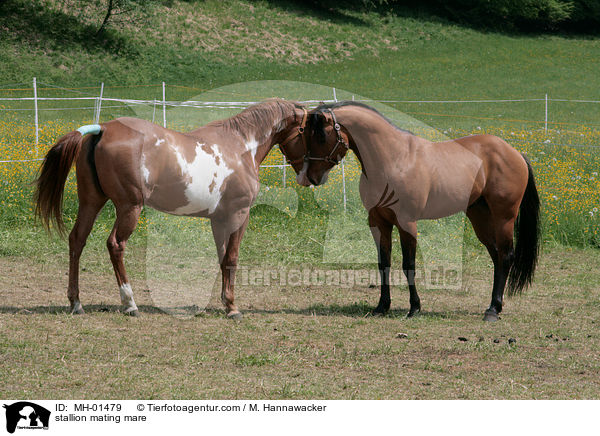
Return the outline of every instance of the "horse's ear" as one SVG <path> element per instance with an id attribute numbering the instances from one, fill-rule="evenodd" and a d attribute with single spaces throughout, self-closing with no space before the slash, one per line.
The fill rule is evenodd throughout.
<path id="1" fill-rule="evenodd" d="M 320 143 L 326 143 L 325 122 L 325 118 L 322 112 L 316 112 L 311 115 L 310 121 L 310 125 L 313 137 Z"/>

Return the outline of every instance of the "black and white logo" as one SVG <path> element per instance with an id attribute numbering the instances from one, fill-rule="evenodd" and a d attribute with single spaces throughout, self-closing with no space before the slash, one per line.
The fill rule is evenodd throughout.
<path id="1" fill-rule="evenodd" d="M 48 429 L 51 412 L 43 407 L 31 402 L 21 401 L 23 402 L 17 402 L 10 405 L 2 405 L 6 410 L 6 428 L 9 433 L 14 433 L 16 429 Z"/>

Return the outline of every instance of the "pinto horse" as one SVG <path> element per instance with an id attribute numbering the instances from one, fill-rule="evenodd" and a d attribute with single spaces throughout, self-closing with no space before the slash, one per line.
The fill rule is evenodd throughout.
<path id="1" fill-rule="evenodd" d="M 522 292 L 532 281 L 539 253 L 539 199 L 531 166 L 525 157 L 500 138 L 490 135 L 475 135 L 444 142 L 433 143 L 399 128 L 373 108 L 355 101 L 321 105 L 310 112 L 309 117 L 305 164 L 298 178 L 299 183 L 318 185 L 325 183 L 329 171 L 342 160 L 349 149 L 355 153 L 362 167 L 359 192 L 364 206 L 368 212 L 368 220 L 378 251 L 378 265 L 382 279 L 380 300 L 374 313 L 388 312 L 391 303 L 389 283 L 393 225 L 399 229 L 403 259 L 402 268 L 407 279 L 410 295 L 409 318 L 421 311 L 421 306 L 415 283 L 415 259 L 417 243 L 417 220 L 445 217 L 464 211 L 469 219 L 479 240 L 485 245 L 494 264 L 494 277 L 491 303 L 484 316 L 485 321 L 497 321 L 502 310 L 504 289 L 507 282 L 509 295 Z M 513 234 L 517 242 L 513 249 Z"/>
<path id="2" fill-rule="evenodd" d="M 300 104 L 274 98 L 255 105 L 228 119 L 213 122 L 188 133 L 179 133 L 137 118 L 119 118 L 100 125 L 85 126 L 60 138 L 47 154 L 36 182 L 35 202 L 37 214 L 49 230 L 51 221 L 55 222 L 57 231 L 64 235 L 65 227 L 62 218 L 62 201 L 65 182 L 72 164 L 76 163 L 77 187 L 79 206 L 76 222 L 69 236 L 69 278 L 67 294 L 72 314 L 84 313 L 79 297 L 79 259 L 88 236 L 99 212 L 110 198 L 116 208 L 116 220 L 107 242 L 125 313 L 137 317 L 138 311 L 123 262 L 126 243 L 135 228 L 144 205 L 170 214 L 210 218 L 222 274 L 222 300 L 229 318 L 238 319 L 242 316 L 234 303 L 234 281 L 240 243 L 248 223 L 250 208 L 259 193 L 259 166 L 274 145 L 278 144 L 297 172 L 301 170 L 305 147 L 303 131 L 307 120 L 307 110 Z"/>

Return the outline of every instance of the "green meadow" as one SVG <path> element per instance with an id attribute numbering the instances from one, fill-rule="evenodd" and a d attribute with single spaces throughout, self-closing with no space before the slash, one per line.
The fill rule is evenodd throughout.
<path id="1" fill-rule="evenodd" d="M 501 322 L 489 326 L 480 320 L 490 298 L 493 272 L 489 256 L 462 215 L 420 224 L 417 266 L 423 315 L 408 321 L 408 292 L 403 282 L 392 286 L 392 312 L 384 318 L 368 316 L 378 299 L 376 255 L 358 192 L 360 168 L 352 155 L 345 162 L 347 204 L 344 212 L 341 168 L 332 171 L 329 184 L 315 189 L 296 186 L 292 169 L 269 168 L 261 170 L 262 189 L 241 247 L 236 300 L 245 316 L 241 324 L 226 321 L 219 299 L 220 279 L 215 268 L 216 253 L 207 220 L 172 217 L 146 208 L 128 246 L 126 262 L 142 317 L 132 320 L 119 313 L 119 298 L 105 244 L 115 216 L 110 202 L 100 214 L 82 257 L 81 298 L 87 315 L 73 318 L 66 310 L 67 241 L 45 233 L 33 216 L 31 184 L 40 161 L 0 163 L 0 378 L 1 398 L 109 398 L 550 399 L 596 399 L 599 395 L 598 291 L 600 174 L 600 77 L 597 73 L 600 39 L 589 35 L 552 33 L 526 34 L 472 28 L 441 17 L 405 8 L 316 7 L 293 1 L 157 1 L 95 35 L 103 16 L 101 2 L 6 0 L 0 10 L 0 98 L 32 97 L 32 77 L 37 78 L 40 97 L 97 97 L 104 82 L 104 98 L 158 100 L 158 105 L 103 101 L 100 122 L 120 116 L 136 116 L 162 123 L 162 81 L 169 101 L 258 101 L 270 97 L 322 101 L 352 98 L 368 101 L 400 126 L 435 141 L 480 133 L 497 134 L 530 157 L 542 201 L 543 247 L 535 283 L 522 297 L 507 299 Z M 36 148 L 31 100 L 0 102 L 0 161 L 40 159 L 60 135 L 92 121 L 94 101 L 40 101 L 40 144 Z M 167 107 L 167 126 L 184 130 L 237 113 L 240 109 Z M 303 274 L 305 270 L 366 274 L 350 284 L 280 281 L 281 271 Z M 459 266 L 460 282 L 444 287 L 425 281 L 426 273 L 448 264 Z M 73 171 L 66 186 L 65 221 L 71 227 L 78 209 Z M 393 267 L 397 273 L 402 262 L 398 236 L 394 238 Z M 282 156 L 275 148 L 265 164 L 282 164 Z"/>

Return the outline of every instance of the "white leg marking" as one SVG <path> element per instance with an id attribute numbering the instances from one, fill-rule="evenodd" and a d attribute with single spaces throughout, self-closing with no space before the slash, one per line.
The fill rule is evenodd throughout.
<path id="1" fill-rule="evenodd" d="M 73 306 L 72 313 L 77 313 L 81 311 L 82 310 L 82 306 L 79 300 L 78 300 L 74 302 Z"/>
<path id="2" fill-rule="evenodd" d="M 138 309 L 135 303 L 131 286 L 129 283 L 125 283 L 119 288 L 120 292 L 122 304 L 125 306 L 125 313 L 127 313 Z"/>

